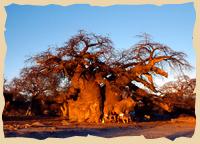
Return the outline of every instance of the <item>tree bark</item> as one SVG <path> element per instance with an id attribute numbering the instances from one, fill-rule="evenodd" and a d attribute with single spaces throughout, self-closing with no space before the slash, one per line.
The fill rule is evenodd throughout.
<path id="1" fill-rule="evenodd" d="M 100 119 L 102 113 L 100 109 L 101 109 L 102 99 L 101 94 L 101 90 L 100 85 L 96 82 L 94 77 L 91 76 L 87 79 L 78 72 L 78 69 L 74 76 L 72 80 L 72 86 L 75 88 L 80 90 L 78 94 L 78 97 L 76 101 L 72 100 L 69 101 L 69 119 L 70 121 L 85 122 L 93 122 L 97 123 L 101 120 Z"/>

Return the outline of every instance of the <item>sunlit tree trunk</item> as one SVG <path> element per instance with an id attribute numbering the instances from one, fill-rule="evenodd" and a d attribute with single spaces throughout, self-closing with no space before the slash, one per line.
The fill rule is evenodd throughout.
<path id="1" fill-rule="evenodd" d="M 67 118 L 68 114 L 68 107 L 66 103 L 64 102 L 62 106 L 60 107 L 61 113 L 63 115 L 60 115 L 64 118 Z"/>
<path id="2" fill-rule="evenodd" d="M 120 93 L 118 89 L 113 85 L 111 85 L 107 80 L 105 83 L 105 95 L 104 110 L 104 114 L 105 122 L 107 119 L 108 121 L 111 115 L 112 110 L 114 109 L 114 105 L 119 101 L 121 100 Z"/>
<path id="3" fill-rule="evenodd" d="M 100 87 L 98 83 L 96 82 L 94 77 L 88 77 L 88 79 L 82 76 L 81 75 L 78 71 L 78 68 L 77 70 L 77 74 L 76 72 L 72 80 L 72 86 L 77 89 L 79 89 L 78 97 L 76 101 L 70 100 L 69 103 L 69 120 L 72 121 L 84 122 L 85 121 L 90 122 L 94 122 L 98 123 L 100 121 L 101 111 L 100 109 L 101 105 L 102 97 L 101 99 Z"/>
<path id="4" fill-rule="evenodd" d="M 25 115 L 27 116 L 31 116 L 32 114 L 31 110 L 31 106 L 29 106 L 27 110 Z"/>

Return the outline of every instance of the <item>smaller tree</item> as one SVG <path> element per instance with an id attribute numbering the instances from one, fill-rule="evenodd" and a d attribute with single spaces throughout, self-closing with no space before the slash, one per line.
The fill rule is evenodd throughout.
<path id="1" fill-rule="evenodd" d="M 195 95 L 194 91 L 196 83 L 196 79 L 190 79 L 189 76 L 185 75 L 181 76 L 179 76 L 176 81 L 169 82 L 163 85 L 160 89 L 161 93 L 165 96 L 162 98 L 173 106 L 174 112 L 179 113 L 183 113 L 194 114 L 195 110 Z"/>

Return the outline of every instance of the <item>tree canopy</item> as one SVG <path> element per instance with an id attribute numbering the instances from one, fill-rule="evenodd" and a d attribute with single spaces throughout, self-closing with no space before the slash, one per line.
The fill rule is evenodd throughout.
<path id="1" fill-rule="evenodd" d="M 129 104 L 132 109 L 128 109 L 129 112 L 134 109 L 135 103 L 138 97 L 148 96 L 148 92 L 143 89 L 145 87 L 153 92 L 157 92 L 154 82 L 153 76 L 159 75 L 167 78 L 168 76 L 169 67 L 176 71 L 182 72 L 191 68 L 191 66 L 186 58 L 186 54 L 182 52 L 178 52 L 163 44 L 152 41 L 150 36 L 147 34 L 140 35 L 141 41 L 126 50 L 119 52 L 114 49 L 113 43 L 109 37 L 86 32 L 82 30 L 67 41 L 64 46 L 53 49 L 50 48 L 43 52 L 29 58 L 26 62 L 30 63 L 30 66 L 23 69 L 19 78 L 14 79 L 12 82 L 12 88 L 16 88 L 17 94 L 25 95 L 29 98 L 47 99 L 49 97 L 55 97 L 59 95 L 62 97 L 59 103 L 64 103 L 61 106 L 61 111 L 68 111 L 68 116 L 77 115 L 77 111 L 82 111 L 83 118 L 75 117 L 70 118 L 76 121 L 85 121 L 85 120 L 98 122 L 103 117 L 114 114 L 116 107 L 116 103 L 120 102 L 127 106 L 124 102 L 131 97 L 134 101 Z M 141 83 L 144 87 L 138 87 L 134 82 Z M 122 106 L 124 108 L 120 111 L 126 112 L 127 108 Z"/>

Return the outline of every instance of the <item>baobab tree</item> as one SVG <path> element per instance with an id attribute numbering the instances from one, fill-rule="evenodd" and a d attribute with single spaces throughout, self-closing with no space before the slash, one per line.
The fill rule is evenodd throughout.
<path id="1" fill-rule="evenodd" d="M 167 78 L 168 74 L 166 70 L 167 66 L 173 69 L 178 71 L 182 71 L 185 69 L 190 69 L 191 67 L 187 60 L 185 59 L 186 55 L 182 52 L 177 52 L 171 49 L 170 47 L 151 41 L 148 35 L 143 35 L 143 40 L 138 43 L 131 48 L 122 52 L 114 61 L 112 64 L 112 72 L 110 73 L 115 79 L 110 81 L 106 84 L 106 98 L 104 106 L 104 111 L 108 116 L 110 111 L 112 111 L 114 105 L 113 101 L 118 101 L 122 95 L 122 91 L 127 87 L 132 94 L 133 99 L 138 99 L 138 97 L 146 97 L 150 96 L 141 86 L 140 88 L 133 83 L 136 82 L 141 84 L 148 89 L 153 92 L 157 92 L 156 88 L 153 81 L 153 75 L 159 75 Z M 154 99 L 148 98 L 154 104 L 159 105 L 163 109 L 170 111 L 170 108 L 165 104 L 158 100 Z M 113 86 L 115 88 L 109 88 Z M 130 93 L 127 95 L 131 95 Z"/>
<path id="2" fill-rule="evenodd" d="M 181 111 L 190 114 L 194 114 L 195 112 L 195 100 L 196 94 L 194 91 L 196 84 L 196 79 L 192 79 L 188 76 L 186 75 L 182 75 L 184 76 L 179 76 L 176 81 L 172 81 L 165 84 L 160 88 L 160 92 L 164 95 L 163 98 L 166 102 L 170 103 L 175 113 L 181 113 Z"/>
<path id="3" fill-rule="evenodd" d="M 99 36 L 94 34 L 87 34 L 81 31 L 79 34 L 73 37 L 68 41 L 64 47 L 55 49 L 58 53 L 54 54 L 49 51 L 43 53 L 31 58 L 33 59 L 40 68 L 40 72 L 47 74 L 52 72 L 59 73 L 71 82 L 66 93 L 68 98 L 73 97 L 77 101 L 72 100 L 67 102 L 69 106 L 69 115 L 71 120 L 86 121 L 84 120 L 98 122 L 102 113 L 101 109 L 102 105 L 101 89 L 100 82 L 108 74 L 111 69 L 108 63 L 110 57 L 112 52 L 112 42 L 106 37 Z"/>
<path id="4" fill-rule="evenodd" d="M 4 89 L 3 93 L 5 100 L 5 105 L 3 113 L 3 116 L 12 116 L 21 115 L 21 116 L 26 114 L 26 110 L 28 109 L 29 103 L 28 103 L 26 98 L 21 94 L 20 93 L 21 80 L 20 80 L 16 78 L 10 83 L 4 82 Z"/>
<path id="5" fill-rule="evenodd" d="M 160 88 L 160 92 L 162 92 L 163 94 L 178 93 L 176 94 L 180 97 L 191 97 L 189 96 L 193 95 L 196 84 L 196 79 L 192 79 L 188 76 L 186 75 L 182 75 L 184 76 L 178 76 L 176 81 L 172 81 L 165 84 Z"/>
<path id="6" fill-rule="evenodd" d="M 153 75 L 159 75 L 164 77 L 168 77 L 168 73 L 164 70 L 168 66 L 176 70 L 180 70 L 189 69 L 191 66 L 185 58 L 187 56 L 182 52 L 176 52 L 169 47 L 152 41 L 148 35 L 144 34 L 141 41 L 129 49 L 121 52 L 115 52 L 112 42 L 108 37 L 84 32 L 86 31 L 79 31 L 79 33 L 67 41 L 63 47 L 56 48 L 54 52 L 50 49 L 44 52 L 34 56 L 29 59 L 32 63 L 32 67 L 40 74 L 44 76 L 42 79 L 46 79 L 50 75 L 56 75 L 60 83 L 64 83 L 66 87 L 63 103 L 61 110 L 68 116 L 71 121 L 76 121 L 80 122 L 84 121 L 91 122 L 98 122 L 105 118 L 109 119 L 113 114 L 114 111 L 117 111 L 116 104 L 123 108 L 123 113 L 128 113 L 134 109 L 138 97 L 147 97 L 149 93 L 142 89 L 145 87 L 153 92 L 157 92 L 153 79 Z M 142 84 L 144 87 L 138 87 L 135 82 Z M 121 105 L 129 105 L 129 107 L 123 106 Z M 45 93 L 42 89 L 41 93 Z M 50 78 L 55 79 L 55 76 Z M 132 100 L 129 101 L 130 97 Z"/>
<path id="7" fill-rule="evenodd" d="M 54 97 L 54 98 L 58 95 L 59 91 L 58 92 L 59 85 L 58 87 L 59 83 L 58 75 L 55 75 L 54 73 L 46 75 L 44 73 L 40 73 L 39 71 L 39 67 L 35 66 L 31 66 L 33 67 L 27 67 L 21 70 L 20 77 L 18 78 L 14 78 L 11 82 L 9 86 L 9 92 L 13 95 L 13 99 L 16 99 L 17 102 L 18 98 L 23 99 L 24 103 L 28 103 L 30 104 L 26 107 L 26 111 L 25 114 L 28 115 L 43 115 L 46 108 L 46 111 L 48 108 L 45 102 L 52 97 Z"/>

